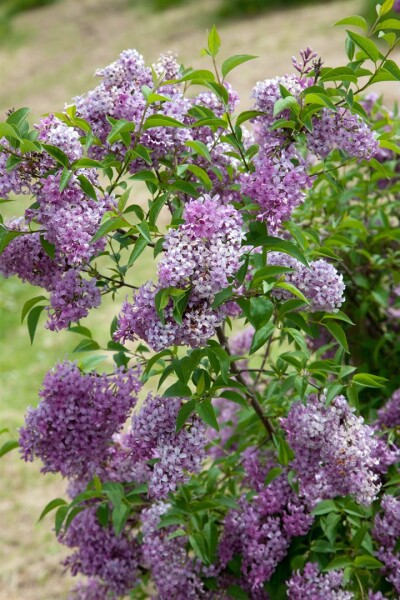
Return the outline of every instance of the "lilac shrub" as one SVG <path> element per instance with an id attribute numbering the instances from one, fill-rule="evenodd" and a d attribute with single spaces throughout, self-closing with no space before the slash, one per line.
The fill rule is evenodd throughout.
<path id="1" fill-rule="evenodd" d="M 294 600 L 306 598 L 336 600 L 398 598 L 400 584 L 398 480 L 400 408 L 398 274 L 400 233 L 398 115 L 369 90 L 371 83 L 400 78 L 391 53 L 397 44 L 398 23 L 387 16 L 395 4 L 390 0 L 377 7 L 377 20 L 366 29 L 362 17 L 345 18 L 347 64 L 332 69 L 309 47 L 293 60 L 293 72 L 258 81 L 250 93 L 252 109 L 240 112 L 238 95 L 229 82 L 229 72 L 255 57 L 240 54 L 219 62 L 220 38 L 213 26 L 203 53 L 210 61 L 210 69 L 183 68 L 173 54 L 163 54 L 152 66 L 135 50 L 125 50 L 112 64 L 97 71 L 98 85 L 69 104 L 63 112 L 48 115 L 31 129 L 25 108 L 11 112 L 0 126 L 0 191 L 6 202 L 25 202 L 17 217 L 0 223 L 0 273 L 41 289 L 22 308 L 32 342 L 39 322 L 61 336 L 81 336 L 73 353 L 46 373 L 37 406 L 28 409 L 18 442 L 10 440 L 0 449 L 0 455 L 19 445 L 24 461 L 41 460 L 43 473 L 59 473 L 66 481 L 68 499 L 57 498 L 43 509 L 42 518 L 54 509 L 57 540 L 71 551 L 62 564 L 80 579 L 69 597 L 82 600 L 114 600 L 118 598 Z M 108 296 L 117 303 L 102 313 L 98 328 L 92 331 L 85 319 Z M 144 202 L 136 203 L 138 181 L 147 194 Z"/>

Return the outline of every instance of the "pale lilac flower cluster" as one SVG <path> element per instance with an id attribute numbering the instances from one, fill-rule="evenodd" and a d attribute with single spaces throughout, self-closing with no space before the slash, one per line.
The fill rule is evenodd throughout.
<path id="1" fill-rule="evenodd" d="M 63 560 L 63 565 L 69 568 L 73 575 L 82 574 L 92 578 L 88 583 L 85 591 L 90 592 L 89 596 L 84 595 L 84 599 L 93 597 L 97 599 L 115 598 L 126 595 L 137 581 L 141 554 L 139 545 L 132 535 L 128 535 L 125 530 L 117 537 L 111 525 L 101 526 L 97 518 L 95 508 L 87 508 L 75 516 L 68 529 L 60 534 L 59 541 L 64 545 L 75 550 L 72 554 Z"/>
<path id="2" fill-rule="evenodd" d="M 21 451 L 25 460 L 30 461 L 37 457 L 43 461 L 42 472 L 60 472 L 63 476 L 80 478 L 88 480 L 100 469 L 112 437 L 124 424 L 130 411 L 136 403 L 141 384 L 136 370 L 123 371 L 118 369 L 112 374 L 82 373 L 76 364 L 67 361 L 58 365 L 46 374 L 40 395 L 41 401 L 37 408 L 29 408 L 25 418 L 25 424 L 20 431 L 20 441 Z"/>
<path id="3" fill-rule="evenodd" d="M 233 277 L 240 265 L 240 258 L 243 252 L 241 245 L 243 236 L 242 227 L 242 220 L 239 213 L 230 205 L 221 205 L 217 197 L 212 198 L 207 195 L 196 200 L 191 200 L 185 207 L 183 217 L 185 222 L 176 229 L 171 229 L 165 239 L 164 247 L 165 253 L 158 267 L 158 274 L 160 286 L 164 288 L 171 286 L 181 288 L 191 285 L 193 297 L 199 300 L 204 299 L 212 301 L 215 293 L 228 286 L 229 278 Z"/>
<path id="4" fill-rule="evenodd" d="M 185 547 L 187 540 L 186 536 L 181 536 L 168 539 L 171 534 L 175 531 L 176 527 L 157 528 L 161 517 L 169 508 L 169 504 L 157 503 L 142 511 L 141 515 L 142 523 L 143 542 L 142 549 L 144 565 L 151 570 L 152 578 L 157 590 L 159 600 L 197 600 L 207 597 L 201 580 L 198 574 L 198 569 L 194 560 L 188 557 Z"/>
<path id="5" fill-rule="evenodd" d="M 199 472 L 205 455 L 204 448 L 206 444 L 205 427 L 196 415 L 191 417 L 182 429 L 177 433 L 176 428 L 177 415 L 181 406 L 181 399 L 156 397 L 149 395 L 138 413 L 133 416 L 131 429 L 124 441 L 125 445 L 131 451 L 130 460 L 136 462 L 157 458 L 149 482 L 149 494 L 158 499 L 167 497 L 170 492 L 174 492 L 179 485 L 189 480 L 191 473 Z"/>
<path id="6" fill-rule="evenodd" d="M 325 158 L 335 149 L 341 150 L 350 156 L 368 160 L 377 153 L 379 146 L 375 134 L 360 116 L 352 114 L 347 109 L 342 109 L 337 112 L 334 112 L 328 109 L 324 109 L 317 118 L 313 119 L 313 131 L 307 134 L 307 142 L 309 150 L 316 155 Z"/>
<path id="7" fill-rule="evenodd" d="M 309 263 L 309 267 L 305 266 L 296 259 L 285 254 L 277 252 L 272 252 L 268 254 L 268 264 L 275 265 L 284 266 L 295 270 L 284 275 L 285 281 L 297 287 L 304 295 L 310 303 L 304 310 L 311 312 L 323 311 L 328 312 L 334 312 L 341 306 L 344 301 L 344 295 L 345 285 L 343 281 L 343 276 L 338 272 L 334 266 L 322 259 Z M 293 297 L 291 293 L 286 290 L 275 288 L 272 294 L 280 300 L 285 300 Z"/>
<path id="8" fill-rule="evenodd" d="M 0 198 L 9 199 L 10 192 L 17 195 L 31 193 L 32 185 L 32 175 L 31 171 L 34 166 L 29 164 L 29 161 L 23 161 L 18 164 L 11 170 L 7 170 L 7 163 L 10 153 L 9 155 L 10 146 L 6 138 L 0 138 Z M 19 154 L 18 150 L 12 149 L 14 153 Z"/>
<path id="9" fill-rule="evenodd" d="M 96 286 L 96 279 L 87 280 L 82 278 L 79 270 L 74 269 L 70 269 L 63 274 L 53 285 L 50 300 L 50 306 L 46 308 L 48 309 L 49 317 L 45 327 L 55 332 L 68 327 L 71 322 L 75 322 L 87 316 L 91 308 L 99 307 L 101 301 L 100 288 Z"/>
<path id="10" fill-rule="evenodd" d="M 150 282 L 146 282 L 133 297 L 133 303 L 125 301 L 118 319 L 118 328 L 114 335 L 115 339 L 123 343 L 129 340 L 143 339 L 153 349 L 157 351 L 172 345 L 187 345 L 193 347 L 204 346 L 208 340 L 214 335 L 216 328 L 222 323 L 224 316 L 222 310 L 212 309 L 207 301 L 189 301 L 182 318 L 182 325 L 178 324 L 174 318 L 172 302 L 164 309 L 164 323 L 160 320 L 155 307 L 155 296 L 158 289 Z"/>
<path id="11" fill-rule="evenodd" d="M 384 495 L 381 502 L 381 506 L 383 513 L 376 514 L 374 525 L 373 536 L 379 545 L 379 549 L 376 556 L 383 562 L 385 566 L 383 570 L 387 579 L 394 587 L 399 594 L 400 592 L 400 553 L 398 550 L 398 541 L 400 537 L 400 498 L 388 495 Z"/>
<path id="12" fill-rule="evenodd" d="M 287 583 L 288 593 L 288 600 L 303 600 L 308 597 L 311 600 L 353 600 L 354 594 L 343 589 L 343 571 L 339 570 L 333 570 L 326 573 L 321 573 L 316 563 L 307 562 L 302 573 L 298 571 L 291 577 Z"/>
<path id="13" fill-rule="evenodd" d="M 392 428 L 400 426 L 400 389 L 397 389 L 392 395 L 391 397 L 382 408 L 378 410 L 378 422 L 381 428 Z"/>
<path id="14" fill-rule="evenodd" d="M 112 199 L 98 197 L 96 201 L 90 198 L 84 193 L 79 184 L 78 175 L 84 175 L 95 184 L 95 179 L 92 172 L 86 169 L 72 176 L 64 190 L 60 191 L 60 174 L 50 175 L 42 181 L 42 185 L 36 196 L 39 205 L 38 209 L 32 210 L 26 215 L 33 218 L 46 229 L 45 238 L 56 247 L 56 251 L 67 260 L 70 265 L 80 265 L 104 249 L 105 242 L 103 238 L 94 243 L 90 242 L 99 227 L 102 218 L 106 211 L 113 207 Z"/>
<path id="15" fill-rule="evenodd" d="M 305 200 L 305 190 L 311 187 L 312 182 L 307 173 L 307 162 L 299 153 L 293 144 L 286 148 L 282 148 L 279 153 L 273 153 L 267 148 L 261 149 L 255 161 L 255 172 L 243 174 L 241 180 L 243 194 L 249 197 L 259 205 L 258 219 L 266 221 L 271 231 L 276 232 L 280 227 L 283 221 L 289 220 L 293 210 Z"/>
<path id="16" fill-rule="evenodd" d="M 310 396 L 306 405 L 299 402 L 293 404 L 287 416 L 281 422 L 289 443 L 296 454 L 291 466 L 296 470 L 302 496 L 306 499 L 308 505 L 312 507 L 321 500 L 338 496 L 353 495 L 361 504 L 369 504 L 375 499 L 380 487 L 378 476 L 375 472 L 376 461 L 375 454 L 377 442 L 373 435 L 373 429 L 364 423 L 363 419 L 356 416 L 343 396 L 338 396 L 327 407 L 325 395 L 320 397 Z"/>
<path id="17" fill-rule="evenodd" d="M 35 127 L 38 132 L 38 141 L 47 144 L 57 147 L 73 162 L 79 159 L 83 156 L 83 147 L 80 141 L 80 136 L 78 131 L 72 127 L 67 126 L 63 121 L 51 114 L 38 121 L 40 122 Z M 50 166 L 54 165 L 54 159 L 51 159 Z"/>
<path id="18" fill-rule="evenodd" d="M 246 449 L 244 465 L 247 483 L 257 492 L 250 501 L 244 495 L 238 500 L 239 508 L 229 511 L 225 518 L 223 534 L 218 549 L 221 569 L 225 568 L 234 555 L 238 554 L 242 556 L 241 571 L 253 592 L 261 591 L 264 582 L 270 579 L 280 561 L 286 556 L 291 540 L 294 536 L 305 535 L 311 527 L 313 519 L 288 483 L 286 473 L 282 473 L 265 487 L 265 478 L 271 468 L 277 466 L 272 460 L 261 464 L 259 452 L 253 448 Z"/>
<path id="19" fill-rule="evenodd" d="M 5 277 L 16 275 L 23 281 L 35 286 L 39 286 L 51 291 L 64 272 L 65 266 L 62 262 L 58 263 L 50 258 L 43 248 L 40 239 L 40 233 L 30 233 L 24 223 L 17 220 L 7 225 L 9 230 L 21 231 L 26 233 L 13 239 L 0 255 L 0 273 Z"/>

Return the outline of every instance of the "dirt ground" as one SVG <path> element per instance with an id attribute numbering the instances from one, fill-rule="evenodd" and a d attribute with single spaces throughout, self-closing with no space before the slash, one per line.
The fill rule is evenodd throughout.
<path id="1" fill-rule="evenodd" d="M 208 68 L 207 61 L 198 54 L 205 43 L 206 31 L 213 23 L 214 0 L 192 2 L 164 13 L 151 14 L 143 2 L 123 0 L 64 0 L 57 4 L 22 15 L 15 20 L 13 37 L 0 50 L 0 115 L 11 107 L 30 106 L 35 117 L 50 111 L 61 110 L 65 102 L 95 85 L 92 76 L 96 68 L 112 62 L 124 48 L 135 47 L 148 59 L 153 60 L 162 52 L 169 50 L 176 52 L 185 65 Z M 62 552 L 53 538 L 51 516 L 40 525 L 35 524 L 42 508 L 49 500 L 63 494 L 63 483 L 54 477 L 39 478 L 37 465 L 24 465 L 14 453 L 0 461 L 0 521 L 2 525 L 0 539 L 0 600 L 63 600 L 71 586 L 71 578 L 64 574 L 59 562 Z M 256 81 L 291 71 L 291 56 L 308 45 L 321 54 L 327 66 L 336 66 L 344 60 L 344 34 L 341 28 L 331 28 L 332 23 L 347 15 L 361 11 L 361 0 L 341 0 L 289 11 L 284 10 L 259 16 L 253 19 L 218 24 L 223 46 L 223 56 L 244 53 L 257 54 L 259 58 L 232 72 L 231 82 L 242 96 L 242 110 L 250 105 L 250 92 Z M 6 427 L 9 418 L 18 425 L 22 419 L 22 399 L 14 410 L 0 401 L 0 418 Z M 377 91 L 387 91 L 387 104 L 397 98 L 400 90 L 398 84 L 379 84 Z M 11 398 L 13 387 L 18 379 L 27 376 L 22 370 L 13 372 L 14 379 L 0 380 L 8 382 L 7 398 Z M 43 370 L 52 363 L 43 352 Z M 35 379 L 26 383 L 27 387 L 39 385 Z M 61 358 L 66 351 L 57 346 L 57 353 Z M 31 396 L 27 395 L 26 404 L 35 396 L 33 391 Z M 48 338 L 43 336 L 45 349 Z"/>

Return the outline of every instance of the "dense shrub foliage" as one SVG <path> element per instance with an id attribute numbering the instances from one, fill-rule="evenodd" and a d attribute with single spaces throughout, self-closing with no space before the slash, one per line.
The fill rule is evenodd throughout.
<path id="1" fill-rule="evenodd" d="M 56 536 L 71 552 L 64 564 L 81 579 L 70 597 L 89 600 L 121 598 L 251 598 L 332 600 L 398 598 L 400 593 L 400 504 L 398 482 L 400 410 L 399 337 L 400 293 L 398 114 L 368 90 L 375 81 L 400 81 L 400 70 L 390 55 L 399 43 L 400 21 L 387 18 L 394 0 L 385 0 L 371 26 L 361 17 L 349 17 L 338 24 L 347 26 L 347 65 L 331 69 L 309 47 L 293 60 L 293 73 L 258 82 L 253 89 L 253 110 L 238 112 L 238 95 L 227 81 L 230 71 L 254 57 L 240 54 L 219 62 L 220 39 L 214 27 L 203 51 L 213 70 L 184 69 L 168 54 L 149 67 L 135 50 L 125 50 L 114 63 L 98 71 L 99 84 L 60 113 L 48 115 L 30 130 L 26 109 L 14 110 L 0 126 L 0 190 L 4 201 L 26 202 L 24 217 L 2 223 L 0 270 L 5 277 L 13 275 L 44 290 L 22 307 L 32 341 L 40 320 L 52 331 L 65 329 L 81 337 L 73 358 L 55 365 L 45 376 L 38 407 L 29 409 L 18 440 L 24 460 L 41 459 L 43 472 L 61 473 L 68 481 L 68 500 L 56 498 L 42 512 L 55 511 Z M 103 348 L 82 321 L 107 293 L 124 301 L 111 323 L 109 343 Z M 139 281 L 137 266 L 152 251 L 158 267 L 153 281 Z M 19 444 L 11 440 L 3 446 L 2 454 Z M 94 369 L 103 358 L 104 372 Z M 379 33 L 379 46 L 371 39 Z"/>

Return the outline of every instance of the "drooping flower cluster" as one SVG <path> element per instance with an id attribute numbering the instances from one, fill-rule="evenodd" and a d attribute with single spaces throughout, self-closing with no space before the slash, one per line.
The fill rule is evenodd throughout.
<path id="1" fill-rule="evenodd" d="M 398 550 L 398 541 L 400 537 L 400 498 L 388 495 L 384 495 L 381 502 L 381 506 L 383 513 L 376 515 L 374 525 L 373 536 L 379 545 L 379 549 L 377 553 L 378 558 L 385 564 L 384 572 L 387 579 L 395 588 L 398 593 L 400 593 L 400 553 Z"/>
<path id="2" fill-rule="evenodd" d="M 216 328 L 222 323 L 224 316 L 221 310 L 212 309 L 207 301 L 193 301 L 189 300 L 182 318 L 182 324 L 178 323 L 173 316 L 173 310 L 172 299 L 163 312 L 164 322 L 162 322 L 155 308 L 155 298 L 157 290 L 152 283 L 148 282 L 140 288 L 133 298 L 133 303 L 124 302 L 118 321 L 118 328 L 115 334 L 115 339 L 124 343 L 128 340 L 144 339 L 155 351 L 174 345 L 187 345 L 193 347 L 203 346 L 214 334 Z"/>
<path id="3" fill-rule="evenodd" d="M 337 148 L 352 157 L 369 160 L 378 150 L 378 144 L 375 134 L 360 116 L 351 114 L 348 110 L 342 109 L 335 112 L 325 108 L 313 122 L 313 131 L 307 135 L 308 150 L 318 156 L 324 158 L 333 150 Z"/>
<path id="4" fill-rule="evenodd" d="M 98 521 L 95 508 L 87 508 L 76 516 L 66 531 L 62 532 L 59 539 L 62 544 L 74 550 L 73 554 L 64 559 L 63 564 L 70 569 L 72 575 L 82 574 L 92 578 L 84 588 L 79 586 L 74 597 L 78 599 L 81 597 L 95 600 L 120 597 L 128 593 L 137 581 L 138 575 L 138 568 L 141 559 L 140 546 L 133 536 L 124 531 L 117 537 L 111 525 L 102 526 Z"/>
<path id="5" fill-rule="evenodd" d="M 142 521 L 143 544 L 142 548 L 144 564 L 151 570 L 153 581 L 157 589 L 158 597 L 162 600 L 168 600 L 172 598 L 176 600 L 195 600 L 206 597 L 202 582 L 197 573 L 195 561 L 188 557 L 185 547 L 187 540 L 186 536 L 181 536 L 168 539 L 177 527 L 158 528 L 160 518 L 169 508 L 168 504 L 158 503 L 142 511 L 141 517 Z"/>
<path id="6" fill-rule="evenodd" d="M 264 582 L 270 579 L 278 564 L 286 556 L 292 537 L 306 535 L 314 520 L 290 486 L 285 471 L 265 486 L 265 479 L 269 471 L 277 464 L 270 460 L 263 464 L 260 460 L 259 452 L 253 448 L 246 449 L 244 465 L 247 483 L 257 492 L 250 501 L 243 494 L 238 503 L 240 508 L 229 511 L 224 522 L 224 530 L 219 546 L 220 567 L 224 569 L 237 553 L 242 556 L 241 569 L 244 579 L 249 584 L 252 591 L 261 590 Z"/>
<path id="7" fill-rule="evenodd" d="M 129 460 L 133 462 L 138 462 L 156 458 L 157 461 L 154 466 L 149 482 L 149 492 L 151 496 L 159 499 L 167 497 L 169 493 L 176 490 L 178 485 L 188 481 L 190 474 L 199 472 L 205 455 L 204 448 L 206 444 L 205 428 L 197 416 L 192 417 L 180 431 L 176 432 L 177 415 L 181 406 L 181 399 L 156 397 L 149 395 L 138 413 L 133 416 L 131 429 L 124 441 L 125 445 L 130 451 Z"/>
<path id="8" fill-rule="evenodd" d="M 295 270 L 284 275 L 286 282 L 292 284 L 300 290 L 310 303 L 304 310 L 311 312 L 323 311 L 328 312 L 333 312 L 341 306 L 344 301 L 343 293 L 345 288 L 343 281 L 343 276 L 338 272 L 334 266 L 322 259 L 310 263 L 308 268 L 293 257 L 277 252 L 272 252 L 268 254 L 268 264 L 273 265 L 284 266 Z M 286 290 L 275 288 L 272 293 L 279 299 L 284 300 L 291 298 L 292 294 Z"/>
<path id="9" fill-rule="evenodd" d="M 327 407 L 325 395 L 319 397 L 311 396 L 306 405 L 299 402 L 293 404 L 286 418 L 281 419 L 283 428 L 286 432 L 288 441 L 297 456 L 290 465 L 296 470 L 301 493 L 311 508 L 320 500 L 351 494 L 362 504 L 371 504 L 380 488 L 378 477 L 374 471 L 376 459 L 375 454 L 377 442 L 373 435 L 373 429 L 364 423 L 362 417 L 356 417 L 354 413 L 343 396 L 338 396 Z"/>
<path id="10" fill-rule="evenodd" d="M 214 335 L 216 327 L 220 325 L 224 315 L 221 309 L 212 309 L 211 304 L 216 293 L 228 285 L 228 280 L 238 270 L 242 253 L 242 222 L 238 212 L 232 206 L 219 204 L 218 197 L 206 197 L 191 201 L 185 206 L 184 215 L 185 223 L 167 234 L 165 244 L 165 256 L 160 262 L 158 270 L 159 280 L 157 286 L 153 286 L 150 282 L 141 287 L 135 296 L 133 303 L 125 302 L 120 314 L 115 339 L 123 342 L 140 338 L 146 341 L 153 349 L 158 350 L 173 345 L 187 345 L 194 347 L 205 345 L 206 341 Z M 160 289 L 169 287 L 190 288 L 190 295 L 182 316 L 182 324 L 178 323 L 174 315 L 174 308 L 172 298 L 163 311 L 163 320 L 161 320 L 155 305 L 156 294 Z"/>
<path id="11" fill-rule="evenodd" d="M 353 593 L 349 592 L 343 590 L 343 571 L 337 570 L 333 570 L 327 573 L 321 573 L 316 563 L 310 562 L 306 564 L 302 573 L 298 572 L 293 575 L 287 583 L 289 600 L 301 600 L 308 598 L 315 600 L 352 600 L 354 597 Z"/>
<path id="12" fill-rule="evenodd" d="M 39 457 L 43 463 L 42 472 L 60 472 L 63 476 L 80 478 L 88 481 L 100 469 L 113 434 L 120 430 L 136 402 L 141 385 L 139 381 L 137 371 L 131 370 L 125 372 L 117 370 L 112 374 L 82 373 L 76 364 L 67 361 L 58 365 L 46 374 L 40 395 L 41 401 L 38 407 L 28 409 L 24 426 L 20 431 L 20 444 L 23 457 L 27 462 Z"/>
<path id="13" fill-rule="evenodd" d="M 293 144 L 277 153 L 262 148 L 254 162 L 256 167 L 255 172 L 243 174 L 241 179 L 242 191 L 259 205 L 259 211 L 257 218 L 266 222 L 273 233 L 280 229 L 283 221 L 289 220 L 294 209 L 302 203 L 306 197 L 305 190 L 311 187 L 312 182 L 307 173 L 307 163 L 298 152 Z"/>
<path id="14" fill-rule="evenodd" d="M 239 263 L 242 252 L 241 243 L 243 237 L 242 228 L 242 221 L 238 212 L 230 205 L 220 205 L 217 197 L 205 196 L 196 200 L 191 200 L 185 207 L 183 217 L 185 222 L 175 230 L 170 230 L 166 237 L 164 246 L 165 254 L 158 267 L 159 282 L 162 288 L 171 286 L 182 288 L 191 285 L 194 298 L 212 300 L 215 293 L 228 286 L 228 278 L 235 274 L 239 267 Z"/>

